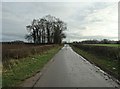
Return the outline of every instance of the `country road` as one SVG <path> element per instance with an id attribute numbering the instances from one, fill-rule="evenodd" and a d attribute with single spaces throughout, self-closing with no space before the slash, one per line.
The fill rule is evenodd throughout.
<path id="1" fill-rule="evenodd" d="M 39 80 L 38 80 L 34 86 L 35 87 L 118 87 L 118 84 L 107 76 L 104 72 L 87 61 L 82 57 L 73 51 L 71 47 L 68 45 L 66 45 L 55 55 L 51 62 L 44 71 L 42 75 Z"/>

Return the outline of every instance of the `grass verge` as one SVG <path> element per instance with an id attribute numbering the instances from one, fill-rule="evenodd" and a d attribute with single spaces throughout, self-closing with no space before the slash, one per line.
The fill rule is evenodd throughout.
<path id="1" fill-rule="evenodd" d="M 22 60 L 11 61 L 11 65 L 13 66 L 9 66 L 9 68 L 5 69 L 7 68 L 3 68 L 2 83 L 2 87 L 11 87 L 18 86 L 23 81 L 28 78 L 34 75 L 41 70 L 46 63 L 57 53 L 62 46 L 57 46 L 47 51 L 40 55 L 35 55 L 21 59 Z"/>
<path id="2" fill-rule="evenodd" d="M 109 58 L 103 56 L 99 56 L 89 52 L 81 50 L 80 48 L 75 47 L 72 45 L 71 44 L 72 49 L 79 54 L 85 58 L 92 63 L 99 67 L 105 71 L 119 80 L 120 80 L 119 78 L 120 78 L 119 72 L 120 74 L 119 66 L 120 68 L 118 61 L 114 60 L 112 60 Z"/>

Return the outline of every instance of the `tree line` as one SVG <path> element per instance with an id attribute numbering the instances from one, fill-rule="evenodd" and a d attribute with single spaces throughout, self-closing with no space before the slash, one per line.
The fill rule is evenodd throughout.
<path id="1" fill-rule="evenodd" d="M 120 40 L 116 41 L 111 40 L 107 39 L 102 39 L 104 40 L 99 41 L 101 40 L 85 40 L 80 42 L 76 41 L 72 42 L 74 43 L 87 44 L 120 44 Z"/>
<path id="2" fill-rule="evenodd" d="M 38 44 L 45 43 L 52 44 L 50 43 L 59 44 L 62 42 L 63 38 L 64 38 L 66 37 L 64 33 L 64 32 L 67 28 L 67 27 L 66 23 L 61 20 L 60 19 L 50 15 L 46 15 L 48 16 L 45 16 L 39 19 L 33 19 L 32 23 L 31 24 L 26 26 L 26 28 L 28 32 L 29 33 L 25 35 L 25 39 L 26 39 L 30 42 L 31 42 Z"/>

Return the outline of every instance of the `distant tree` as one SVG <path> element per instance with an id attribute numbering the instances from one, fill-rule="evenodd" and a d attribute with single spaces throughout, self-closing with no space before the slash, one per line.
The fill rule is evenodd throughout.
<path id="1" fill-rule="evenodd" d="M 67 27 L 66 23 L 65 23 L 58 18 L 55 17 L 50 15 L 48 15 L 40 19 L 34 19 L 31 24 L 31 25 L 26 26 L 27 29 L 29 33 L 29 35 L 26 35 L 25 38 L 30 41 L 31 40 L 33 40 L 34 43 L 49 43 L 47 44 L 51 43 L 55 43 L 58 44 L 62 42 L 63 38 L 64 38 L 66 37 L 64 33 L 63 33 L 67 28 Z"/>
<path id="2" fill-rule="evenodd" d="M 11 44 L 24 44 L 24 41 L 16 40 L 14 41 L 8 42 Z"/>
<path id="3" fill-rule="evenodd" d="M 37 20 L 34 19 L 31 24 L 31 25 L 26 26 L 27 29 L 30 34 L 25 36 L 26 39 L 30 38 L 31 35 L 31 39 L 32 37 L 35 44 L 36 40 L 36 35 L 35 22 Z"/>
<path id="4" fill-rule="evenodd" d="M 27 34 L 26 33 L 25 38 L 28 42 L 32 43 L 32 34 Z"/>
<path id="5" fill-rule="evenodd" d="M 119 41 L 118 39 L 117 44 L 120 44 L 120 40 Z"/>
<path id="6" fill-rule="evenodd" d="M 107 39 L 103 39 L 101 42 L 101 43 L 106 44 L 110 43 L 111 42 Z"/>
<path id="7" fill-rule="evenodd" d="M 95 40 L 86 40 L 81 42 L 81 43 L 90 44 L 98 44 L 99 42 L 100 41 L 93 39 Z"/>
<path id="8" fill-rule="evenodd" d="M 61 22 L 58 18 L 56 24 L 55 22 L 54 31 L 54 43 L 61 43 L 63 38 L 66 38 L 65 34 L 62 32 L 65 31 L 67 29 L 66 26 L 66 25 L 62 20 Z"/>

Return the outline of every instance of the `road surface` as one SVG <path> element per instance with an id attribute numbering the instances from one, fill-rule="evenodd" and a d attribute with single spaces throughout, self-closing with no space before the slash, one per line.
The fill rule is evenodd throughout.
<path id="1" fill-rule="evenodd" d="M 58 52 L 52 60 L 51 62 L 44 71 L 42 75 L 39 80 L 38 80 L 34 86 L 35 87 L 118 87 L 118 84 L 108 77 L 103 71 L 91 64 L 82 57 L 73 51 L 71 47 L 68 45 L 66 45 Z"/>

